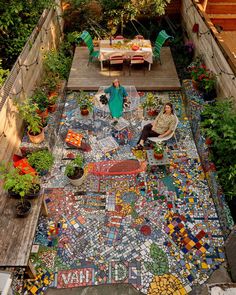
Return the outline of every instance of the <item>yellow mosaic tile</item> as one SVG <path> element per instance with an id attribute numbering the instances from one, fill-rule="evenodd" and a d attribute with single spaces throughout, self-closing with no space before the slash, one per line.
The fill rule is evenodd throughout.
<path id="1" fill-rule="evenodd" d="M 196 243 L 191 240 L 188 244 L 192 247 L 195 245 L 195 244 Z"/>
<path id="2" fill-rule="evenodd" d="M 202 264 L 201 262 L 201 266 L 203 269 L 207 269 L 208 267 L 208 265 L 207 264 L 203 262 Z"/>
<path id="3" fill-rule="evenodd" d="M 33 286 L 30 290 L 31 293 L 34 294 L 37 292 L 38 288 L 35 286 Z"/>

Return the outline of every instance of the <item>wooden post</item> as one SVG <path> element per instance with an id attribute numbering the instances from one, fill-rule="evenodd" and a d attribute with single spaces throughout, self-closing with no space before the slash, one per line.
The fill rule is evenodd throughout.
<path id="1" fill-rule="evenodd" d="M 45 195 L 43 195 L 42 205 L 41 209 L 41 213 L 45 216 L 48 216 L 48 210 L 47 205 L 45 199 Z"/>
<path id="2" fill-rule="evenodd" d="M 26 273 L 28 274 L 31 279 L 35 279 L 36 277 L 36 272 L 34 266 L 29 259 L 28 264 L 28 265 L 26 269 Z"/>

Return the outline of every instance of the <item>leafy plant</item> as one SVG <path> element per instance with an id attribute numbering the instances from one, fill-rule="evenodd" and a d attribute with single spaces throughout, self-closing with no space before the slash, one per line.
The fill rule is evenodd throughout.
<path id="1" fill-rule="evenodd" d="M 46 71 L 47 75 L 54 74 L 54 75 L 57 74 L 60 79 L 67 79 L 69 74 L 71 62 L 71 58 L 70 57 L 66 57 L 63 51 L 61 50 L 56 51 L 55 49 L 48 51 L 45 55 L 43 64 Z"/>
<path id="2" fill-rule="evenodd" d="M 40 16 L 45 8 L 49 8 L 55 5 L 55 2 L 52 0 L 28 1 L 22 0 L 12 0 L 10 1 L 1 1 L 1 6 L 0 31 L 0 56 L 4 57 L 3 62 L 3 68 L 5 69 L 10 68 L 14 64 L 15 60 L 21 51 L 23 47 L 29 36 L 33 30 L 38 21 Z"/>
<path id="3" fill-rule="evenodd" d="M 32 102 L 32 104 L 37 104 L 38 108 L 38 110 L 42 112 L 46 110 L 49 104 L 48 98 L 46 94 L 42 90 L 38 89 L 36 89 L 34 93 L 31 97 L 30 99 Z"/>
<path id="4" fill-rule="evenodd" d="M 29 164 L 36 169 L 37 172 L 39 173 L 43 171 L 48 171 L 52 167 L 54 160 L 52 153 L 47 150 L 43 150 L 39 151 L 33 152 L 27 156 Z"/>
<path id="5" fill-rule="evenodd" d="M 216 166 L 219 181 L 223 188 L 224 193 L 228 199 L 235 197 L 236 187 L 236 160 L 235 156 L 236 148 L 236 116 L 235 112 L 233 108 L 233 103 L 230 99 L 226 99 L 223 101 L 219 101 L 212 105 L 208 105 L 204 106 L 204 111 L 201 113 L 204 119 L 201 125 L 204 134 L 212 140 L 211 149 L 212 154 L 211 156 L 213 161 Z"/>
<path id="6" fill-rule="evenodd" d="M 93 107 L 94 107 L 93 98 L 92 96 L 91 96 L 87 93 L 81 90 L 80 92 L 76 93 L 75 92 L 75 97 L 80 108 L 83 109 L 89 109 L 87 110 L 92 111 Z"/>
<path id="7" fill-rule="evenodd" d="M 58 95 L 56 94 L 52 95 L 49 97 L 49 106 L 52 105 L 56 104 L 56 103 L 58 99 Z"/>
<path id="8" fill-rule="evenodd" d="M 51 73 L 47 73 L 44 78 L 41 84 L 41 90 L 42 88 L 44 92 L 49 94 L 51 92 L 55 90 L 56 89 L 59 82 L 59 78 L 58 75 L 53 74 Z"/>
<path id="9" fill-rule="evenodd" d="M 142 105 L 143 108 L 155 109 L 159 106 L 159 102 L 155 95 L 151 92 L 149 92 L 146 94 L 146 98 Z"/>
<path id="10" fill-rule="evenodd" d="M 159 154 L 163 154 L 164 150 L 164 147 L 162 143 L 155 143 L 154 147 L 153 151 L 154 149 L 154 153 Z"/>
<path id="11" fill-rule="evenodd" d="M 74 160 L 70 161 L 66 166 L 65 173 L 66 176 L 70 177 L 74 175 L 77 168 L 83 168 L 84 164 L 84 159 L 82 155 L 83 154 L 77 154 Z"/>
<path id="12" fill-rule="evenodd" d="M 192 79 L 198 83 L 198 89 L 204 91 L 209 92 L 215 89 L 216 83 L 216 76 L 213 72 L 209 70 L 203 62 L 201 62 L 201 59 L 197 59 L 196 61 L 191 64 L 188 68 L 189 72 L 190 71 Z"/>
<path id="13" fill-rule="evenodd" d="M 39 184 L 39 180 L 37 176 L 29 174 L 21 174 L 19 170 L 16 168 L 10 167 L 10 165 L 5 165 L 5 163 L 1 163 L 0 168 L 0 178 L 3 179 L 4 184 L 3 185 L 4 189 L 10 191 L 14 192 L 15 194 L 19 194 L 21 197 L 21 201 L 23 202 L 25 196 L 30 193 L 31 189 L 33 189 L 34 185 Z"/>
<path id="14" fill-rule="evenodd" d="M 40 116 L 36 113 L 38 106 L 37 104 L 32 104 L 29 98 L 26 99 L 26 100 L 22 102 L 18 102 L 16 101 L 14 102 L 17 107 L 18 110 L 21 117 L 27 124 L 28 131 L 34 135 L 38 134 L 41 132 L 42 128 L 42 124 Z"/>
<path id="15" fill-rule="evenodd" d="M 9 70 L 4 70 L 2 67 L 2 61 L 0 58 L 0 88 L 1 88 L 5 81 L 9 73 Z"/>

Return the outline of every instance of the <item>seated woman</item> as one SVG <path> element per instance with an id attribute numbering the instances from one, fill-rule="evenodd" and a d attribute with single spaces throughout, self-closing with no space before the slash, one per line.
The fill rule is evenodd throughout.
<path id="1" fill-rule="evenodd" d="M 173 105 L 169 102 L 165 104 L 163 111 L 161 111 L 153 122 L 144 126 L 140 138 L 138 142 L 137 149 L 142 149 L 144 145 L 144 144 L 148 137 L 157 137 L 161 138 L 165 137 L 175 130 L 174 129 L 177 121 L 173 111 Z"/>
<path id="2" fill-rule="evenodd" d="M 124 87 L 120 85 L 120 83 L 118 79 L 115 79 L 112 84 L 113 85 L 109 87 L 104 90 L 105 93 L 110 95 L 108 104 L 111 114 L 114 119 L 117 119 L 123 115 L 123 108 L 124 100 L 127 100 L 128 96 L 128 95 Z"/>

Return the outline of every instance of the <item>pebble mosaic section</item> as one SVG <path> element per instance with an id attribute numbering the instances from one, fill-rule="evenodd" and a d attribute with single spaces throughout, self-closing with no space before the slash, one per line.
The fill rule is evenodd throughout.
<path id="1" fill-rule="evenodd" d="M 177 132 L 177 145 L 174 139 L 166 142 L 166 152 L 169 162 L 165 165 L 149 165 L 146 173 L 141 173 L 135 183 L 124 178 L 102 181 L 99 193 L 97 180 L 88 176 L 84 184 L 78 188 L 72 187 L 64 175 L 65 164 L 80 151 L 84 154 L 86 163 L 105 160 L 140 159 L 148 158 L 145 150 L 132 152 L 132 148 L 137 142 L 141 129 L 141 118 L 132 117 L 126 131 L 119 133 L 113 130 L 110 118 L 92 115 L 81 117 L 72 94 L 68 95 L 60 124 L 60 130 L 54 150 L 56 162 L 46 182 L 46 200 L 49 211 L 49 217 L 40 217 L 32 250 L 31 260 L 35 266 L 38 276 L 36 281 L 25 281 L 24 294 L 42 294 L 47 287 L 66 288 L 104 284 L 129 283 L 142 292 L 149 295 L 162 294 L 188 294 L 194 285 L 204 283 L 215 269 L 224 261 L 223 238 L 221 228 L 192 136 L 189 122 L 185 114 L 180 92 L 166 92 L 156 94 L 163 102 L 170 101 L 174 104 L 179 121 Z M 92 150 L 83 151 L 68 147 L 64 142 L 68 129 L 81 132 Z M 118 149 L 107 153 L 102 152 L 95 142 L 109 136 L 113 136 L 119 145 Z M 146 93 L 139 93 L 143 101 Z"/>

